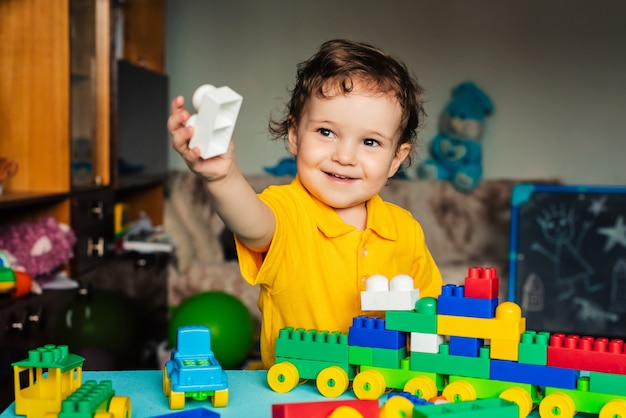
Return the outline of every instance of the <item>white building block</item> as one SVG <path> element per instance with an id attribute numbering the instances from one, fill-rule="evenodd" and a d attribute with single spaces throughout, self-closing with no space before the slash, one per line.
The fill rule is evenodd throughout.
<path id="1" fill-rule="evenodd" d="M 366 282 L 366 290 L 361 292 L 361 309 L 365 311 L 383 311 L 392 310 L 396 311 L 403 310 L 413 310 L 420 297 L 419 289 L 414 288 L 413 278 L 407 275 L 397 275 L 390 282 L 385 276 L 379 275 L 373 275 L 368 278 Z"/>
<path id="2" fill-rule="evenodd" d="M 208 84 L 199 87 L 194 93 L 192 101 L 197 113 L 188 119 L 187 125 L 194 126 L 194 133 L 189 144 L 190 148 L 200 147 L 202 159 L 206 159 L 226 153 L 230 142 L 242 102 L 242 97 L 227 86 L 217 88 Z"/>
<path id="3" fill-rule="evenodd" d="M 410 351 L 413 352 L 432 353 L 436 354 L 439 353 L 439 345 L 444 343 L 444 336 L 437 334 L 431 334 L 427 333 L 411 332 L 410 335 Z"/>

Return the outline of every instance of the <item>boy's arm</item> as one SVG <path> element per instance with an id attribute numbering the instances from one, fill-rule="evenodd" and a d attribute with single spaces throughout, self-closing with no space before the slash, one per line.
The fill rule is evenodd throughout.
<path id="1" fill-rule="evenodd" d="M 184 108 L 184 100 L 180 95 L 171 102 L 171 114 L 168 120 L 168 129 L 171 135 L 173 147 L 181 156 L 192 172 L 204 178 L 211 203 L 220 217 L 231 231 L 247 246 L 256 251 L 264 251 L 268 249 L 275 230 L 275 220 L 274 215 L 270 208 L 261 200 L 240 171 L 235 160 L 234 141 L 230 141 L 228 151 L 224 154 L 207 159 L 202 159 L 198 148 L 189 149 L 189 142 L 193 134 L 193 127 L 185 126 L 191 114 Z"/>

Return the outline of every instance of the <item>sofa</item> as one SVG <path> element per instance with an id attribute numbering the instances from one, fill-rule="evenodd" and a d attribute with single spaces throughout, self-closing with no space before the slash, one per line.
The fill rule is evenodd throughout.
<path id="1" fill-rule="evenodd" d="M 414 180 L 392 179 L 381 194 L 384 199 L 397 204 L 410 211 L 423 227 L 427 243 L 446 283 L 462 284 L 469 268 L 475 266 L 496 267 L 500 281 L 500 297 L 503 301 L 506 294 L 510 214 L 510 199 L 512 188 L 517 182 L 512 180 L 484 180 L 472 193 L 462 193 L 453 188 L 450 183 L 433 180 Z M 164 221 L 164 227 L 176 245 L 174 256 L 168 267 L 168 303 L 175 307 L 188 297 L 201 291 L 218 290 L 236 295 L 249 309 L 256 321 L 260 322 L 260 313 L 257 306 L 259 288 L 248 285 L 241 277 L 234 250 L 234 241 L 231 233 L 226 228 L 209 203 L 202 181 L 189 171 L 171 171 L 167 179 Z M 277 177 L 265 173 L 247 177 L 254 190 L 260 191 L 272 184 L 285 184 L 293 179 L 288 176 Z"/>

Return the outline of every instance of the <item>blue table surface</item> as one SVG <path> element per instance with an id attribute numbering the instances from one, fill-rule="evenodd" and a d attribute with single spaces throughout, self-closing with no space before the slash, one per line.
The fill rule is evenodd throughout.
<path id="1" fill-rule="evenodd" d="M 266 381 L 267 371 L 226 370 L 229 382 L 229 402 L 227 407 L 214 409 L 209 400 L 199 401 L 187 398 L 184 410 L 190 410 L 198 408 L 205 408 L 220 414 L 221 418 L 237 417 L 272 418 L 271 405 L 276 404 L 298 402 L 320 402 L 330 400 L 319 394 L 313 381 L 301 384 L 288 393 L 277 393 L 271 390 Z M 168 399 L 164 395 L 162 389 L 162 370 L 150 370 L 148 371 L 83 371 L 83 380 L 111 380 L 115 391 L 116 395 L 129 396 L 131 400 L 133 418 L 147 418 L 180 412 L 169 409 Z M 18 417 L 14 412 L 14 405 L 10 405 L 0 416 L 0 418 Z M 356 399 L 351 389 L 336 399 Z M 536 408 L 529 417 L 539 417 Z M 381 399 L 381 405 L 386 399 L 385 395 Z M 589 414 L 578 414 L 582 416 L 593 416 Z"/>

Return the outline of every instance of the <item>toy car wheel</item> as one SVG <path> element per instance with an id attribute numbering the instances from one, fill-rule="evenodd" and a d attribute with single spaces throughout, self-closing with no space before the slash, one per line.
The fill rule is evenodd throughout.
<path id="1" fill-rule="evenodd" d="M 316 381 L 316 385 L 319 392 L 324 396 L 330 398 L 334 398 L 339 396 L 345 392 L 349 385 L 349 379 L 345 370 L 337 366 L 331 366 L 322 370 L 318 375 Z"/>
<path id="2" fill-rule="evenodd" d="M 408 399 L 402 396 L 395 396 L 388 399 L 384 404 L 380 410 L 379 418 L 389 418 L 408 417 L 412 416 L 415 405 Z"/>
<path id="3" fill-rule="evenodd" d="M 287 361 L 275 364 L 268 370 L 267 379 L 270 388 L 276 392 L 283 393 L 291 391 L 299 382 L 299 372 L 295 365 Z"/>
<path id="4" fill-rule="evenodd" d="M 327 418 L 364 418 L 364 416 L 356 409 L 350 406 L 344 405 L 335 409 Z"/>
<path id="5" fill-rule="evenodd" d="M 353 389 L 357 398 L 361 400 L 377 400 L 382 396 L 386 389 L 386 383 L 384 378 L 380 372 L 373 370 L 367 370 L 359 373 L 355 378 L 353 382 Z"/>
<path id="6" fill-rule="evenodd" d="M 224 389 L 222 390 L 215 390 L 211 399 L 213 407 L 226 407 L 228 404 L 228 389 Z"/>
<path id="7" fill-rule="evenodd" d="M 520 417 L 527 417 L 530 413 L 533 407 L 533 402 L 529 393 L 529 392 L 519 387 L 515 387 L 507 389 L 500 394 L 499 398 L 512 402 L 518 405 Z"/>
<path id="8" fill-rule="evenodd" d="M 576 412 L 573 400 L 566 394 L 560 392 L 556 392 L 544 397 L 539 406 L 539 411 L 542 418 L 546 417 L 549 418 L 573 418 Z"/>
<path id="9" fill-rule="evenodd" d="M 163 386 L 163 392 L 165 396 L 169 396 L 171 389 L 171 381 L 167 373 L 167 368 L 163 366 L 163 380 L 162 378 Z"/>
<path id="10" fill-rule="evenodd" d="M 459 380 L 451 383 L 445 388 L 442 395 L 450 402 L 472 401 L 477 399 L 477 395 L 475 389 L 468 381 Z"/>
<path id="11" fill-rule="evenodd" d="M 599 418 L 603 418 L 624 417 L 626 416 L 626 401 L 621 399 L 614 399 L 605 404 L 602 408 L 599 413 Z"/>
<path id="12" fill-rule="evenodd" d="M 185 393 L 183 392 L 177 392 L 171 391 L 169 395 L 169 405 L 171 410 L 175 410 L 182 409 L 185 407 Z"/>
<path id="13" fill-rule="evenodd" d="M 109 404 L 108 411 L 112 414 L 111 417 L 114 418 L 130 418 L 132 414 L 132 410 L 131 401 L 128 396 L 113 396 Z"/>
<path id="14" fill-rule="evenodd" d="M 419 376 L 411 379 L 406 383 L 403 389 L 406 392 L 408 392 L 414 395 L 427 400 L 437 396 L 438 392 L 436 385 L 432 379 L 428 377 L 424 376 Z"/>

